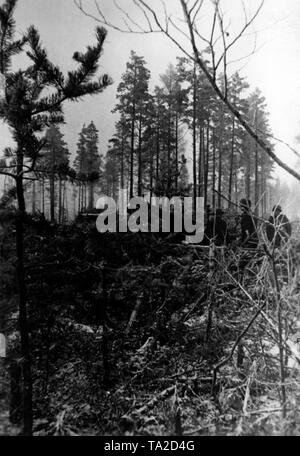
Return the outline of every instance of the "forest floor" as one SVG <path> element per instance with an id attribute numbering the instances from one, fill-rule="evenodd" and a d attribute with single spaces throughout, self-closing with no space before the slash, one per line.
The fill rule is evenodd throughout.
<path id="1" fill-rule="evenodd" d="M 218 337 L 212 337 L 209 344 L 205 343 L 206 319 L 200 316 L 194 316 L 185 322 L 178 335 L 178 322 L 172 338 L 168 335 L 169 341 L 163 345 L 155 344 L 152 338 L 148 338 L 142 346 L 135 348 L 133 338 L 124 341 L 123 351 L 119 348 L 119 355 L 112 355 L 115 365 L 107 385 L 94 397 L 91 392 L 93 389 L 85 361 L 79 359 L 66 363 L 57 374 L 55 384 L 58 392 L 53 407 L 62 410 L 56 417 L 54 426 L 58 435 L 174 435 L 178 436 L 217 435 L 299 435 L 300 423 L 299 415 L 300 395 L 297 387 L 299 371 L 295 367 L 289 368 L 289 374 L 286 382 L 289 398 L 289 405 L 286 419 L 282 421 L 282 409 L 278 392 L 278 368 L 273 359 L 266 373 L 266 366 L 254 360 L 245 360 L 241 368 L 237 367 L 236 360 L 223 368 L 215 391 L 212 395 L 212 363 L 222 351 Z M 41 430 L 40 436 L 49 431 L 49 422 L 46 430 Z M 222 331 L 222 324 L 211 331 Z M 252 343 L 250 338 L 245 340 L 245 346 Z"/>
<path id="2" fill-rule="evenodd" d="M 286 267 L 282 257 L 278 263 L 280 284 L 279 295 L 275 289 L 270 262 L 264 252 L 252 255 L 242 282 L 235 279 L 239 249 L 231 249 L 215 256 L 213 263 L 205 250 L 198 250 L 164 240 L 144 236 L 104 237 L 88 225 L 55 227 L 43 222 L 31 221 L 26 239 L 27 269 L 34 390 L 34 435 L 187 435 L 300 435 L 300 402 L 298 353 L 300 310 L 300 278 L 298 266 L 291 277 L 285 277 Z M 9 425 L 7 395 L 1 393 L 0 435 L 14 435 L 20 431 Z M 280 317 L 284 328 L 284 389 L 281 385 L 281 365 L 278 346 L 278 301 L 282 304 Z M 8 296 L 13 288 L 11 266 L 8 259 L 13 256 L 7 246 L 2 276 Z M 0 374 L 1 391 L 8 391 L 8 374 Z M 17 356 L 17 337 L 9 352 Z M 13 249 L 13 230 L 6 245 Z M 15 334 L 15 322 L 11 319 L 11 329 Z M 0 301 L 7 302 L 8 298 L 3 295 Z"/>
<path id="3" fill-rule="evenodd" d="M 6 360 L 4 358 L 0 358 L 0 436 L 4 436 L 9 435 L 11 436 L 20 434 L 21 428 L 16 426 L 12 425 L 9 420 L 9 379 Z"/>

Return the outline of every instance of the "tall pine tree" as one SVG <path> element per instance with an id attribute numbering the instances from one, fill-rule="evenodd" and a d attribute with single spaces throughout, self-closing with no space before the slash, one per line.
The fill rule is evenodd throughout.
<path id="1" fill-rule="evenodd" d="M 42 164 L 44 172 L 49 179 L 50 185 L 50 220 L 55 222 L 55 210 L 56 196 L 55 185 L 57 179 L 59 181 L 58 216 L 59 223 L 61 220 L 61 185 L 62 175 L 66 172 L 69 165 L 69 152 L 68 150 L 62 134 L 57 126 L 53 125 L 47 129 L 45 137 L 46 142 L 45 147 L 45 152 L 42 159 Z"/>
<path id="2" fill-rule="evenodd" d="M 117 92 L 118 102 L 113 112 L 117 112 L 127 120 L 130 125 L 130 197 L 133 197 L 135 184 L 134 175 L 135 166 L 137 162 L 138 178 L 137 185 L 138 189 L 138 193 L 141 193 L 142 173 L 142 135 L 144 127 L 144 112 L 149 98 L 148 89 L 148 85 L 150 77 L 150 72 L 146 67 L 146 61 L 131 50 L 130 58 L 126 66 L 126 72 L 122 75 L 122 79 L 118 87 Z"/>

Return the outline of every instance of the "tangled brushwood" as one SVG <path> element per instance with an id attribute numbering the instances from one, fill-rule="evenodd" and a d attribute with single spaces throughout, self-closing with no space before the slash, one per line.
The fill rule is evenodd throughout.
<path id="1" fill-rule="evenodd" d="M 299 296 L 300 290 L 297 234 L 286 244 L 272 253 L 265 248 L 258 249 L 255 253 L 237 248 L 212 248 L 172 244 L 172 237 L 161 239 L 149 234 L 99 234 L 93 224 L 53 225 L 41 218 L 28 217 L 26 221 L 26 261 L 33 374 L 34 434 L 39 435 L 237 435 L 299 434 L 298 402 L 300 393 L 297 378 L 299 370 Z M 12 292 L 14 279 L 13 226 L 9 222 L 1 239 L 1 308 L 6 303 L 5 333 L 9 341 L 8 377 L 0 379 L 5 390 L 10 389 L 10 432 L 17 432 L 22 416 L 21 365 L 16 317 L 16 299 Z M 247 255 L 248 262 L 241 275 L 241 257 Z M 7 402 L 7 395 L 0 400 Z"/>

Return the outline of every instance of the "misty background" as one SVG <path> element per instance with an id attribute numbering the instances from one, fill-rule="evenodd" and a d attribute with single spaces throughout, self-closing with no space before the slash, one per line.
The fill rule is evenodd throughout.
<path id="1" fill-rule="evenodd" d="M 274 137 L 278 138 L 296 149 L 300 149 L 297 139 L 300 123 L 300 41 L 298 35 L 300 27 L 300 4 L 298 0 L 265 0 L 264 5 L 252 28 L 238 44 L 233 52 L 232 59 L 237 61 L 229 68 L 230 75 L 238 70 L 241 76 L 246 77 L 252 91 L 257 86 L 265 96 L 270 116 L 270 124 Z M 109 28 L 103 55 L 100 71 L 111 76 L 114 83 L 101 94 L 84 100 L 79 103 L 66 103 L 64 107 L 66 123 L 61 128 L 71 153 L 71 162 L 74 157 L 79 133 L 84 123 L 88 124 L 93 120 L 99 132 L 101 154 L 105 156 L 108 146 L 108 141 L 113 133 L 117 115 L 110 113 L 116 104 L 116 90 L 122 74 L 125 70 L 131 49 L 144 58 L 151 73 L 151 89 L 158 83 L 160 74 L 164 73 L 169 63 L 176 63 L 176 57 L 182 55 L 179 49 L 162 34 L 123 34 Z M 17 31 L 23 33 L 32 23 L 39 29 L 42 41 L 48 52 L 50 59 L 66 71 L 74 66 L 72 59 L 74 51 L 83 50 L 85 45 L 93 41 L 94 31 L 97 24 L 93 19 L 84 15 L 76 6 L 73 0 L 19 0 L 16 12 Z M 282 190 L 282 201 L 288 214 L 293 217 L 300 216 L 298 205 L 300 194 L 300 183 L 277 165 L 273 176 Z M 280 142 L 275 142 L 275 151 L 279 158 L 292 167 L 300 168 L 299 159 L 290 149 Z M 242 25 L 243 17 L 236 8 L 239 2 L 230 0 L 227 4 L 226 15 L 232 22 L 234 28 Z M 99 3 L 107 17 L 112 20 L 120 21 L 112 0 L 103 0 Z M 12 144 L 11 136 L 7 127 L 1 122 L 0 127 L 1 149 Z M 176 1 L 167 0 L 166 4 L 169 12 L 176 18 L 179 12 Z M 97 16 L 94 0 L 86 0 L 82 2 L 86 11 Z M 122 0 L 120 3 L 125 10 L 134 17 L 135 11 L 130 0 Z M 191 148 L 188 141 L 186 148 L 186 156 L 188 160 L 188 167 L 191 176 Z M 203 11 L 203 30 L 211 25 Z M 251 0 L 250 7 L 254 11 L 260 3 L 255 0 Z M 0 176 L 0 189 L 4 179 Z M 255 52 L 251 54 L 255 42 Z M 150 3 L 155 7 L 156 0 Z M 243 58 L 251 53 L 249 57 Z"/>

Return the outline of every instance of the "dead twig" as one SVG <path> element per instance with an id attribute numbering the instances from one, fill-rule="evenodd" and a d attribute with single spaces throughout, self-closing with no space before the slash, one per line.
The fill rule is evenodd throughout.
<path id="1" fill-rule="evenodd" d="M 266 302 L 265 301 L 261 307 L 260 307 L 244 329 L 237 338 L 228 356 L 215 365 L 213 369 L 212 393 L 213 395 L 215 392 L 215 387 L 217 379 L 217 375 L 219 370 L 232 359 L 233 356 L 235 351 L 243 337 L 245 336 L 255 321 L 262 312 L 265 306 L 266 306 Z"/>
<path id="2" fill-rule="evenodd" d="M 127 335 L 129 334 L 132 327 L 136 319 L 140 308 L 143 302 L 143 296 L 138 296 L 135 306 L 132 312 L 128 323 L 126 328 L 125 333 Z"/>
<path id="3" fill-rule="evenodd" d="M 143 414 L 157 405 L 160 401 L 164 400 L 174 393 L 176 388 L 176 385 L 172 385 L 174 386 L 168 388 L 164 390 L 156 396 L 149 401 L 148 402 L 148 403 L 132 412 L 132 414 L 137 415 L 141 415 Z"/>

